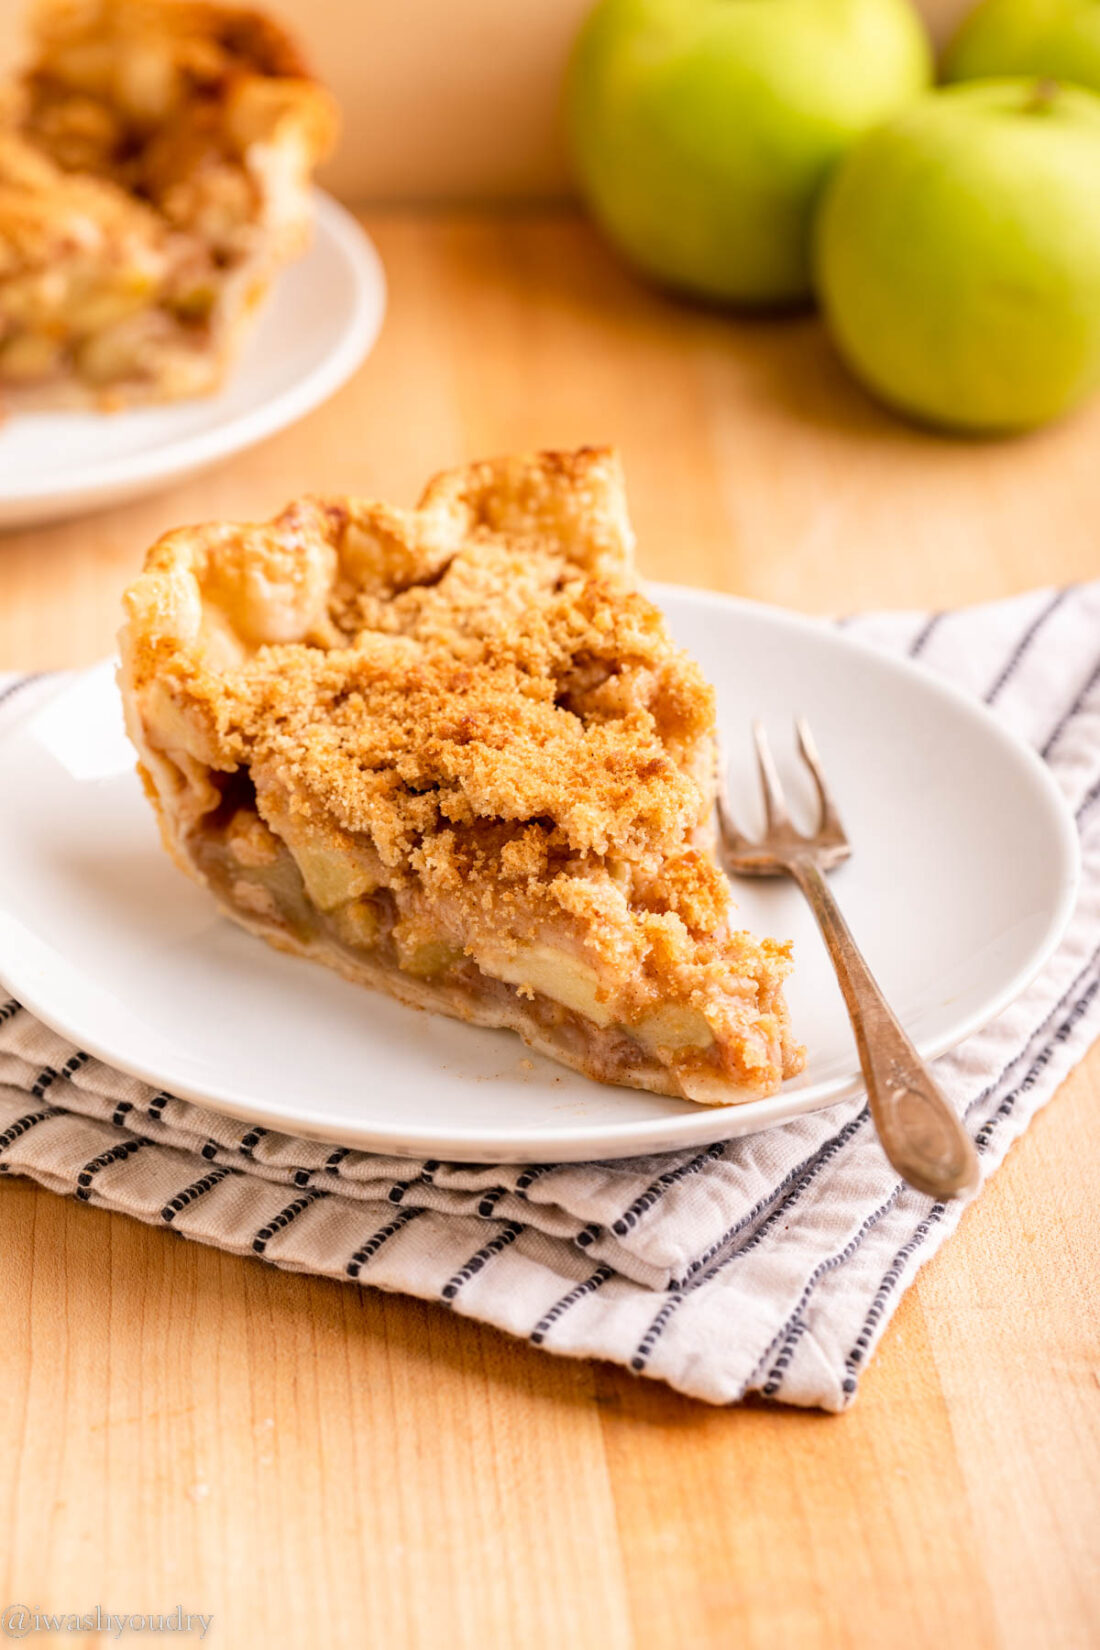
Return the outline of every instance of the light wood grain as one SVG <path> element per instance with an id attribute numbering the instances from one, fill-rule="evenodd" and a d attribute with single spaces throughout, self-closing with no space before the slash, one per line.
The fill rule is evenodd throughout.
<path id="1" fill-rule="evenodd" d="M 839 1419 L 755 1407 L 713 1412 L 614 1369 L 559 1361 L 430 1307 L 238 1261 L 13 1182 L 0 1186 L 0 1597 L 46 1608 L 213 1611 L 209 1643 L 247 1650 L 294 1644 L 441 1646 L 449 1650 L 879 1649 L 1088 1650 L 1100 1640 L 1100 1350 L 1097 1333 L 1100 1058 L 1094 1053 L 1064 1087 L 903 1304 L 852 1412 Z M 1098 573 L 1100 407 L 1045 435 L 1011 445 L 953 445 L 893 424 L 844 378 L 812 318 L 749 327 L 675 305 L 636 287 L 572 217 L 389 214 L 372 218 L 394 294 L 383 341 L 354 383 L 294 431 L 184 487 L 99 517 L 0 539 L 0 665 L 88 662 L 110 649 L 120 589 L 156 532 L 201 515 L 265 515 L 298 490 L 356 490 L 410 502 L 431 470 L 473 455 L 544 444 L 615 440 L 623 447 L 645 571 L 820 611 L 892 604 L 945 605 Z"/>

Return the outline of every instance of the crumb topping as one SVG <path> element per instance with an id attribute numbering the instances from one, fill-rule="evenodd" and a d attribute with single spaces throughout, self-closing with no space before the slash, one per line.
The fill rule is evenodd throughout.
<path id="1" fill-rule="evenodd" d="M 711 698 L 695 667 L 672 649 L 651 607 L 635 592 L 617 591 L 603 579 L 577 578 L 560 555 L 475 541 L 459 552 L 436 585 L 364 603 L 363 624 L 347 646 L 329 649 L 296 642 L 264 647 L 230 673 L 195 681 L 195 691 L 209 706 L 228 753 L 241 762 L 274 766 L 305 807 L 331 813 L 344 828 L 372 835 L 389 863 L 398 863 L 432 833 L 485 820 L 539 823 L 555 848 L 637 858 L 673 848 L 699 817 L 703 799 L 683 760 L 712 724 Z"/>
<path id="2" fill-rule="evenodd" d="M 66 171 L 96 174 L 155 204 L 172 223 L 190 223 L 206 194 L 241 195 L 244 188 L 241 160 L 248 142 L 285 115 L 292 115 L 323 148 L 331 136 L 331 115 L 296 46 L 279 25 L 256 10 L 194 0 L 45 0 L 34 17 L 37 54 L 22 87 L 21 127 L 25 136 Z"/>
<path id="3" fill-rule="evenodd" d="M 467 498 L 446 544 L 415 514 L 378 523 L 388 538 L 373 580 L 362 577 L 372 507 L 321 503 L 292 508 L 267 528 L 205 532 L 197 557 L 209 631 L 213 612 L 241 646 L 233 662 L 201 645 L 177 652 L 169 674 L 179 694 L 207 717 L 223 765 L 244 764 L 277 774 L 296 810 L 371 836 L 388 864 L 398 866 L 440 833 L 468 832 L 490 820 L 527 826 L 526 848 L 509 853 L 509 876 L 535 855 L 578 854 L 646 861 L 672 852 L 699 823 L 711 803 L 695 771 L 713 733 L 713 696 L 694 662 L 672 644 L 659 611 L 635 588 L 626 544 L 604 543 L 598 565 L 554 529 L 553 513 L 530 504 L 525 516 L 503 513 L 500 527 Z M 176 556 L 182 539 L 175 534 L 152 566 Z M 604 456 L 592 454 L 587 467 L 597 473 Z M 393 556 L 393 537 L 401 538 L 403 556 Z"/>

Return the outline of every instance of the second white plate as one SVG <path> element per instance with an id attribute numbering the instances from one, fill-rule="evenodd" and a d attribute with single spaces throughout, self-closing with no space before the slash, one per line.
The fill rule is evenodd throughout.
<path id="1" fill-rule="evenodd" d="M 809 1050 L 806 1071 L 771 1098 L 715 1110 L 594 1083 L 528 1051 L 513 1034 L 482 1030 L 412 1010 L 351 985 L 319 967 L 281 955 L 221 919 L 210 900 L 170 865 L 134 773 L 110 665 L 78 678 L 10 731 L 0 746 L 0 974 L 12 995 L 82 1048 L 161 1087 L 252 1123 L 374 1151 L 476 1161 L 544 1161 L 620 1157 L 712 1143 L 830 1104 L 858 1088 L 858 1066 L 847 1018 L 826 954 L 801 898 L 787 883 L 743 882 L 734 889 L 745 926 L 795 941 L 796 968 L 788 993 L 796 1031 Z M 691 649 L 716 687 L 737 809 L 750 829 L 760 820 L 757 787 L 750 767 L 748 722 L 762 714 L 791 775 L 791 803 L 809 815 L 811 796 L 794 763 L 789 736 L 792 715 L 809 712 L 856 851 L 833 884 L 873 968 L 924 1055 L 940 1053 L 988 1021 L 1020 991 L 1051 952 L 1073 907 L 1078 849 L 1072 821 L 1044 765 L 981 708 L 927 675 L 811 620 L 705 593 L 667 588 L 655 592 L 679 640 Z"/>
<path id="2" fill-rule="evenodd" d="M 317 192 L 313 240 L 303 257 L 283 271 L 239 363 L 219 395 L 109 414 L 90 411 L 22 414 L 0 422 L 0 527 L 26 526 L 106 507 L 173 482 L 247 448 L 300 419 L 331 396 L 357 368 L 375 341 L 385 312 L 386 290 L 382 266 L 374 247 L 354 218 L 331 198 Z"/>

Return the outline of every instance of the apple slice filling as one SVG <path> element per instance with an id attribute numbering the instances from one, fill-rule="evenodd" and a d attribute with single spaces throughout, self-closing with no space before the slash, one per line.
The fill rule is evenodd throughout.
<path id="1" fill-rule="evenodd" d="M 261 816 L 254 786 L 247 772 L 216 776 L 222 800 L 194 826 L 186 841 L 190 857 L 217 896 L 241 918 L 276 940 L 281 933 L 312 949 L 336 951 L 349 962 L 384 968 L 457 994 L 475 1004 L 522 997 L 528 1012 L 558 1041 L 582 1050 L 588 1063 L 621 1082 L 652 1061 L 675 1068 L 683 1091 L 692 1098 L 728 1099 L 729 1082 L 714 1059 L 715 1038 L 703 1014 L 689 1005 L 665 1003 L 630 1021 L 617 1015 L 613 990 L 565 938 L 561 944 L 501 941 L 494 947 L 464 948 L 451 934 L 426 932 L 423 914 L 405 915 L 401 907 L 416 904 L 382 885 L 372 849 L 353 842 L 325 843 L 323 835 L 264 802 L 271 824 Z"/>

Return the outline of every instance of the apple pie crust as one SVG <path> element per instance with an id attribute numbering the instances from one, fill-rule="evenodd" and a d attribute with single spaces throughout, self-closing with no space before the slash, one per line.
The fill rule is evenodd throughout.
<path id="1" fill-rule="evenodd" d="M 210 525 L 174 531 L 157 542 L 127 595 L 120 678 L 129 730 L 168 851 L 236 921 L 281 949 L 312 958 L 413 1005 L 518 1033 L 533 1047 L 599 1080 L 717 1104 L 771 1092 L 802 1065 L 782 995 L 790 947 L 731 928 L 729 888 L 713 857 L 710 825 L 715 786 L 714 699 L 696 664 L 672 644 L 660 613 L 636 586 L 619 462 L 609 451 L 585 450 L 481 463 L 437 477 L 411 512 L 353 499 L 300 499 L 266 525 Z"/>
<path id="2" fill-rule="evenodd" d="M 309 233 L 311 169 L 332 144 L 336 119 L 329 95 L 311 80 L 290 40 L 262 14 L 197 0 L 41 0 L 34 14 L 35 57 L 24 75 L 0 94 L 0 385 L 8 402 L 18 407 L 163 400 L 211 392 L 220 384 L 275 273 L 303 249 Z"/>

